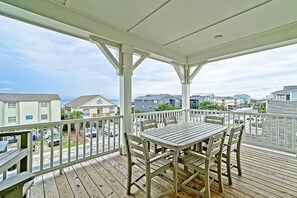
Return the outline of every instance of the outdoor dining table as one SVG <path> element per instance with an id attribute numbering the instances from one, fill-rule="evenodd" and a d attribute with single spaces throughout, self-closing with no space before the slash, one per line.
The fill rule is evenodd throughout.
<path id="1" fill-rule="evenodd" d="M 147 141 L 155 143 L 170 150 L 174 151 L 173 162 L 173 170 L 174 188 L 174 192 L 175 196 L 177 195 L 178 185 L 177 171 L 178 163 L 178 158 L 180 151 L 181 151 L 203 141 L 208 139 L 208 138 L 221 132 L 226 130 L 227 128 L 226 126 L 215 124 L 206 123 L 204 122 L 195 121 L 191 122 L 185 122 L 171 125 L 160 128 L 151 129 L 140 133 L 140 137 L 145 138 Z"/>

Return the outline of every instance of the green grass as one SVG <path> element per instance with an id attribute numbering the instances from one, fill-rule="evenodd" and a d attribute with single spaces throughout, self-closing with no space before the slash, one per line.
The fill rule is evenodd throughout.
<path id="1" fill-rule="evenodd" d="M 67 131 L 63 131 L 62 134 L 62 147 L 63 149 L 68 148 L 68 135 Z M 34 154 L 36 155 L 36 154 L 40 153 L 40 149 L 41 143 L 40 139 L 33 141 L 33 143 L 35 146 L 35 150 Z M 70 147 L 76 146 L 75 135 L 74 133 L 71 133 L 70 140 Z M 52 149 L 49 147 L 48 147 L 46 139 L 44 139 L 43 144 L 44 152 L 48 152 Z M 83 138 L 79 133 L 78 142 L 79 145 L 83 143 Z M 60 145 L 56 145 L 58 146 L 54 146 L 54 150 L 58 150 L 60 149 Z M 87 138 L 86 140 L 86 144 L 88 142 Z"/>

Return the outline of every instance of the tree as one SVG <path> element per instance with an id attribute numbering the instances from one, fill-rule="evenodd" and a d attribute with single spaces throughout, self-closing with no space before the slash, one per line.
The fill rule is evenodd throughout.
<path id="1" fill-rule="evenodd" d="M 161 104 L 154 109 L 157 111 L 162 111 L 173 110 L 178 109 L 180 108 L 176 108 L 176 107 L 172 105 L 167 103 L 162 103 L 164 104 Z"/>
<path id="2" fill-rule="evenodd" d="M 259 113 L 266 113 L 266 103 L 257 103 L 256 105 L 255 103 L 254 110 L 255 108 L 258 112 Z"/>
<path id="3" fill-rule="evenodd" d="M 199 104 L 199 109 L 204 110 L 223 110 L 223 107 L 219 105 L 209 101 L 204 101 Z"/>
<path id="4" fill-rule="evenodd" d="M 70 115 L 70 119 L 79 119 L 83 117 L 83 112 L 79 111 L 73 111 Z"/>
<path id="5" fill-rule="evenodd" d="M 64 120 L 65 118 L 65 111 L 62 107 L 61 109 L 61 120 Z"/>

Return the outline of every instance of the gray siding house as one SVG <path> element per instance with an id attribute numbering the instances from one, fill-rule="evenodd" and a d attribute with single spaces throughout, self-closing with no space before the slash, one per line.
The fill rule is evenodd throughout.
<path id="1" fill-rule="evenodd" d="M 145 112 L 154 112 L 156 107 L 160 105 L 161 104 L 167 103 L 172 105 L 175 106 L 175 97 L 172 96 L 168 94 L 150 94 L 148 95 L 142 96 L 135 98 L 134 103 L 135 109 L 136 111 Z"/>

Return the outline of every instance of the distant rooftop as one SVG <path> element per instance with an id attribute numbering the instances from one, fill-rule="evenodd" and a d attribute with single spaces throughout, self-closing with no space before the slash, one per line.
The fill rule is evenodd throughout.
<path id="1" fill-rule="evenodd" d="M 216 96 L 213 98 L 218 99 L 236 99 L 236 98 L 229 96 Z"/>
<path id="2" fill-rule="evenodd" d="M 57 94 L 35 94 L 17 93 L 0 93 L 0 101 L 5 102 L 10 102 L 27 101 L 48 101 L 57 100 L 61 100 L 60 96 Z"/>
<path id="3" fill-rule="evenodd" d="M 168 94 L 148 94 L 150 95 L 140 96 L 134 99 L 137 100 L 160 100 L 164 98 L 164 97 L 168 97 L 172 98 L 174 97 Z"/>
<path id="4" fill-rule="evenodd" d="M 276 91 L 271 93 L 271 94 L 284 95 L 290 94 L 291 91 L 296 90 L 297 90 L 297 85 L 291 85 L 289 86 L 283 86 L 285 87 L 281 90 Z"/>
<path id="5" fill-rule="evenodd" d="M 84 95 L 86 96 L 81 96 L 74 100 L 66 104 L 65 103 L 65 107 L 77 108 L 81 106 L 91 100 L 97 97 L 100 97 L 112 104 L 115 105 L 115 104 L 106 98 L 100 95 Z"/>

